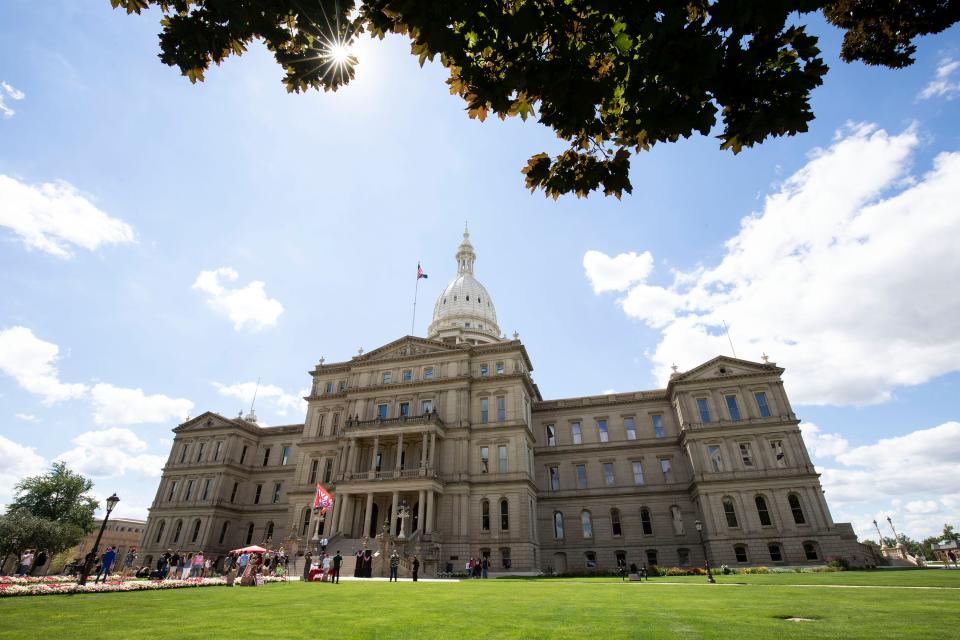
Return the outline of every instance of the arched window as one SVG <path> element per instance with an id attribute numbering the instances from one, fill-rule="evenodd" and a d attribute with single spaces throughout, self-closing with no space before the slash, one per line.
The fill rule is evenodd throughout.
<path id="1" fill-rule="evenodd" d="M 181 532 L 182 528 L 182 520 L 178 520 L 174 526 L 174 530 L 172 540 L 173 544 L 179 542 Z"/>
<path id="2" fill-rule="evenodd" d="M 201 525 L 201 521 L 199 519 L 195 521 L 191 537 L 191 542 L 193 543 L 197 542 L 199 536 Z"/>
<path id="3" fill-rule="evenodd" d="M 252 543 L 254 531 L 254 524 L 250 523 L 248 527 L 245 543 L 246 545 L 250 545 Z"/>
<path id="4" fill-rule="evenodd" d="M 743 545 L 735 545 L 734 550 L 737 563 L 748 563 L 747 547 Z"/>
<path id="5" fill-rule="evenodd" d="M 734 505 L 732 498 L 726 496 L 723 500 L 723 506 L 726 520 L 728 527 L 733 528 L 738 527 L 738 523 Z"/>
<path id="6" fill-rule="evenodd" d="M 555 511 L 553 515 L 554 531 L 554 535 L 555 539 L 564 539 L 564 522 L 563 515 L 560 511 Z"/>
<path id="7" fill-rule="evenodd" d="M 806 559 L 811 561 L 819 559 L 819 556 L 816 543 L 807 541 L 803 543 L 803 547 Z"/>
<path id="8" fill-rule="evenodd" d="M 157 530 L 157 534 L 155 539 L 155 543 L 159 544 L 161 541 L 165 526 L 165 522 L 160 520 Z"/>
<path id="9" fill-rule="evenodd" d="M 788 501 L 792 512 L 793 518 L 796 524 L 805 524 L 805 519 L 801 505 L 798 497 L 795 493 L 788 496 Z"/>
<path id="10" fill-rule="evenodd" d="M 228 528 L 228 522 L 224 522 L 222 526 L 222 527 L 219 538 L 219 544 L 223 544 Z"/>
<path id="11" fill-rule="evenodd" d="M 269 543 L 272 539 L 274 534 L 274 523 L 271 521 L 267 523 L 265 534 L 265 541 Z"/>
<path id="12" fill-rule="evenodd" d="M 657 550 L 653 549 L 646 550 L 647 563 L 651 566 L 656 566 L 658 563 L 658 555 Z"/>
<path id="13" fill-rule="evenodd" d="M 618 509 L 615 508 L 610 511 L 611 522 L 612 528 L 612 535 L 618 537 L 622 535 L 622 528 L 620 512 Z"/>
<path id="14" fill-rule="evenodd" d="M 484 499 L 481 503 L 481 526 L 483 531 L 490 531 L 490 524 L 489 501 Z"/>
<path id="15" fill-rule="evenodd" d="M 592 518 L 589 511 L 583 510 L 581 514 L 582 534 L 584 538 L 593 538 L 592 522 Z"/>
<path id="16" fill-rule="evenodd" d="M 301 536 L 306 536 L 309 532 L 311 516 L 311 509 L 307 507 L 303 509 L 301 529 Z"/>
<path id="17" fill-rule="evenodd" d="M 642 531 L 644 535 L 653 535 L 652 527 L 652 523 L 649 508 L 643 507 L 640 511 L 641 522 L 642 526 Z"/>
<path id="18" fill-rule="evenodd" d="M 684 535 L 685 531 L 683 521 L 681 510 L 678 506 L 675 505 L 670 507 L 670 512 L 673 528 L 676 535 Z"/>
<path id="19" fill-rule="evenodd" d="M 509 512 L 508 501 L 505 499 L 501 499 L 500 504 L 500 530 L 509 530 Z"/>
<path id="20" fill-rule="evenodd" d="M 760 522 L 762 526 L 771 526 L 772 522 L 765 498 L 761 495 L 757 495 L 755 498 L 755 502 Z"/>

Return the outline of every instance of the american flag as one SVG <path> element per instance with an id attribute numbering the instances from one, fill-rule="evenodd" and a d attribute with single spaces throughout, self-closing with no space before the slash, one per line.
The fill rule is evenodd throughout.
<path id="1" fill-rule="evenodd" d="M 333 505 L 333 499 L 330 493 L 327 492 L 322 485 L 318 483 L 316 486 L 316 491 L 314 505 L 314 509 L 319 509 L 324 511 Z"/>
<path id="2" fill-rule="evenodd" d="M 418 261 L 417 272 L 417 280 L 421 279 L 427 279 L 428 275 L 424 272 L 419 262 Z"/>

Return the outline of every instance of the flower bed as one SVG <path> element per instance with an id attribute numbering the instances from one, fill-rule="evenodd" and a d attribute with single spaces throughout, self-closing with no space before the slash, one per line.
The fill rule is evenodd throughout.
<path id="1" fill-rule="evenodd" d="M 226 578 L 196 578 L 184 580 L 140 580 L 134 579 L 121 581 L 117 575 L 108 581 L 95 584 L 91 581 L 82 587 L 72 578 L 63 581 L 64 576 L 56 576 L 49 580 L 33 578 L 0 577 L 0 597 L 89 593 L 123 592 L 202 587 L 227 586 Z M 263 583 L 288 582 L 286 577 L 264 576 Z"/>

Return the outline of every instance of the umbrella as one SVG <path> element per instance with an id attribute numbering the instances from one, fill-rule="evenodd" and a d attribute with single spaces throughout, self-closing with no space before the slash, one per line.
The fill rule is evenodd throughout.
<path id="1" fill-rule="evenodd" d="M 262 547 L 254 545 L 230 551 L 230 553 L 235 553 L 239 554 L 246 553 L 264 553 L 267 551 Z"/>

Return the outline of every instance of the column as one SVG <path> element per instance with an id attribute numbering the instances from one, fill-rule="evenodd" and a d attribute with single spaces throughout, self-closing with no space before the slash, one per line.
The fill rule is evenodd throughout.
<path id="1" fill-rule="evenodd" d="M 396 529 L 395 535 L 399 535 L 399 530 L 396 524 L 399 505 L 399 491 L 394 490 L 392 497 L 392 507 L 390 515 L 391 522 L 390 523 L 390 531 L 394 531 Z"/>
<path id="2" fill-rule="evenodd" d="M 349 452 L 346 472 L 351 474 L 356 471 L 358 451 L 357 438 L 351 438 L 349 445 Z"/>
<path id="3" fill-rule="evenodd" d="M 432 432 L 430 436 L 429 467 L 435 471 L 436 471 L 435 455 L 436 441 L 436 433 Z"/>
<path id="4" fill-rule="evenodd" d="M 425 520 L 424 520 L 426 496 L 426 490 L 420 490 L 418 500 L 418 514 L 417 518 L 418 524 L 417 530 L 422 531 L 423 529 Z"/>
<path id="5" fill-rule="evenodd" d="M 370 537 L 370 522 L 372 515 L 373 497 L 374 497 L 372 492 L 367 492 L 366 505 L 364 520 L 362 524 L 362 537 Z"/>
<path id="6" fill-rule="evenodd" d="M 423 469 L 426 465 L 427 443 L 427 433 L 423 431 L 422 438 L 420 466 Z"/>
<path id="7" fill-rule="evenodd" d="M 433 524 L 432 520 L 434 513 L 434 492 L 431 490 L 427 492 L 427 496 L 426 523 L 424 527 L 424 533 L 429 534 L 433 531 Z"/>
<path id="8" fill-rule="evenodd" d="M 398 436 L 395 466 L 396 471 L 400 472 L 402 468 L 401 463 L 403 456 L 403 433 L 400 433 Z"/>
<path id="9" fill-rule="evenodd" d="M 336 493 L 333 497 L 333 503 L 325 520 L 325 531 L 328 537 L 332 536 L 336 531 L 335 525 L 339 512 L 342 508 L 342 496 Z"/>
<path id="10" fill-rule="evenodd" d="M 342 533 L 347 523 L 348 513 L 352 504 L 352 496 L 349 494 L 343 494 L 341 497 L 341 502 L 340 507 L 337 511 L 336 531 Z"/>
<path id="11" fill-rule="evenodd" d="M 379 445 L 379 435 L 375 435 L 371 454 L 371 458 L 369 470 L 373 473 L 376 469 L 376 459 L 378 451 Z"/>
<path id="12" fill-rule="evenodd" d="M 460 505 L 460 528 L 459 535 L 465 537 L 469 535 L 469 500 L 467 494 L 463 494 L 459 497 Z"/>

